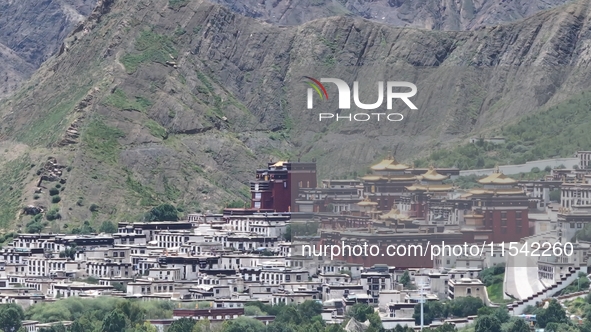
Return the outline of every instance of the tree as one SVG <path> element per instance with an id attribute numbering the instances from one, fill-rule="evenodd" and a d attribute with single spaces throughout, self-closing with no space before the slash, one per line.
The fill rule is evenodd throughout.
<path id="1" fill-rule="evenodd" d="M 215 330 L 208 319 L 203 319 L 205 320 L 199 320 L 193 327 L 192 332 L 212 332 Z"/>
<path id="2" fill-rule="evenodd" d="M 145 319 L 146 314 L 146 310 L 141 307 L 137 302 L 125 301 L 117 303 L 115 309 L 123 313 L 129 320 L 132 326 L 142 323 Z"/>
<path id="3" fill-rule="evenodd" d="M 475 328 L 474 332 L 501 332 L 501 323 L 496 317 L 492 316 L 481 316 L 483 317 L 479 317 L 476 321 Z"/>
<path id="4" fill-rule="evenodd" d="M 67 330 L 65 326 L 61 323 L 59 323 L 47 328 L 43 328 L 38 331 L 39 332 L 67 332 Z"/>
<path id="5" fill-rule="evenodd" d="M 380 317 L 378 313 L 376 312 L 370 313 L 367 317 L 370 323 L 370 328 L 369 326 L 368 332 L 371 329 L 375 331 L 382 331 L 383 329 L 383 325 Z"/>
<path id="6" fill-rule="evenodd" d="M 71 260 L 74 260 L 77 252 L 75 243 L 73 243 L 63 251 L 59 253 L 60 258 L 67 258 Z"/>
<path id="7" fill-rule="evenodd" d="M 299 305 L 298 308 L 299 311 L 303 317 L 313 317 L 322 313 L 323 306 L 320 302 L 309 300 L 307 300 Z"/>
<path id="8" fill-rule="evenodd" d="M 449 304 L 449 313 L 456 317 L 465 317 L 477 314 L 478 310 L 479 309 L 484 306 L 483 301 L 479 298 L 473 297 L 467 296 L 469 297 L 463 297 L 452 300 Z"/>
<path id="9" fill-rule="evenodd" d="M 76 227 L 77 228 L 72 229 L 72 234 L 86 234 L 95 233 L 95 229 L 91 226 L 89 221 L 84 221 L 81 227 L 80 228 Z"/>
<path id="10" fill-rule="evenodd" d="M 0 329 L 5 332 L 14 332 L 18 331 L 21 326 L 24 315 L 25 314 L 21 315 L 22 309 L 20 311 L 13 305 L 2 305 L 0 308 Z"/>
<path id="11" fill-rule="evenodd" d="M 39 222 L 35 222 L 26 226 L 26 232 L 29 233 L 40 233 L 43 229 L 45 227 L 44 224 L 43 224 Z"/>
<path id="12" fill-rule="evenodd" d="M 184 317 L 174 321 L 170 326 L 167 332 L 192 332 L 192 330 L 196 322 L 194 319 L 186 318 Z"/>
<path id="13" fill-rule="evenodd" d="M 149 323 L 149 322 L 145 322 L 142 324 L 137 324 L 136 327 L 131 331 L 134 332 L 158 332 L 158 329 L 154 326 Z"/>
<path id="14" fill-rule="evenodd" d="M 291 242 L 292 240 L 292 229 L 291 224 L 289 225 L 287 225 L 286 230 L 284 234 L 284 237 L 287 242 Z"/>
<path id="15" fill-rule="evenodd" d="M 126 326 L 126 322 L 125 315 L 120 311 L 115 309 L 103 320 L 102 329 L 103 332 L 120 332 L 124 330 Z"/>
<path id="16" fill-rule="evenodd" d="M 242 316 L 232 320 L 228 320 L 223 323 L 222 331 L 225 332 L 265 332 L 266 328 L 263 323 L 255 319 L 248 317 Z M 167 332 L 171 332 L 170 330 Z"/>
<path id="17" fill-rule="evenodd" d="M 99 232 L 104 233 L 117 233 L 118 230 L 116 225 L 110 221 L 104 221 L 101 225 L 99 229 Z"/>
<path id="18" fill-rule="evenodd" d="M 444 324 L 440 326 L 435 329 L 435 332 L 456 332 L 457 330 L 454 325 L 453 325 L 449 323 L 444 323 Z"/>
<path id="19" fill-rule="evenodd" d="M 514 321 L 510 327 L 507 332 L 530 332 L 530 328 L 528 324 L 525 320 L 521 319 L 518 319 Z"/>
<path id="20" fill-rule="evenodd" d="M 356 303 L 358 304 L 353 305 L 349 312 L 348 311 L 348 315 L 354 318 L 358 321 L 361 322 L 365 322 L 370 314 L 374 313 L 374 308 L 366 304 Z"/>
<path id="21" fill-rule="evenodd" d="M 244 307 L 244 312 L 245 316 L 263 316 L 266 314 L 257 306 L 251 306 L 249 305 Z"/>
<path id="22" fill-rule="evenodd" d="M 144 219 L 147 221 L 179 221 L 178 214 L 178 210 L 173 205 L 169 204 L 163 204 L 156 207 L 152 208 L 149 212 L 145 214 Z"/>
<path id="23" fill-rule="evenodd" d="M 568 321 L 565 310 L 562 307 L 555 299 L 552 299 L 546 309 L 542 309 L 540 313 L 538 313 L 536 319 L 537 319 L 537 323 L 541 328 L 545 328 L 548 323 L 567 323 Z"/>
<path id="24" fill-rule="evenodd" d="M 406 270 L 400 278 L 399 281 L 405 288 L 410 288 L 411 283 L 411 279 L 409 274 Z"/>
<path id="25" fill-rule="evenodd" d="M 505 307 L 507 306 L 501 306 L 495 310 L 493 314 L 501 323 L 505 323 L 509 321 L 511 317 L 507 308 Z"/>
<path id="26" fill-rule="evenodd" d="M 92 331 L 94 328 L 91 319 L 89 319 L 88 315 L 84 315 L 74 321 L 70 327 L 70 332 L 83 332 Z"/>
<path id="27" fill-rule="evenodd" d="M 122 292 L 126 292 L 127 288 L 126 287 L 123 283 L 119 282 L 113 282 L 112 285 L 116 291 Z"/>

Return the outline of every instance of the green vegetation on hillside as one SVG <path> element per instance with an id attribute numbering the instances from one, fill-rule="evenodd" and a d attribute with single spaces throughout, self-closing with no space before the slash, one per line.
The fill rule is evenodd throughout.
<path id="1" fill-rule="evenodd" d="M 155 121 L 150 119 L 145 122 L 145 126 L 149 129 L 151 135 L 155 137 L 166 139 L 168 137 L 168 133 L 166 129 Z"/>
<path id="2" fill-rule="evenodd" d="M 501 264 L 488 268 L 484 269 L 479 273 L 479 277 L 487 288 L 487 292 L 490 300 L 495 303 L 502 303 L 507 302 L 503 296 L 503 285 L 505 269 L 505 264 Z"/>
<path id="3" fill-rule="evenodd" d="M 0 227 L 6 227 L 10 225 L 13 225 L 18 211 L 22 206 L 21 201 L 23 183 L 26 183 L 26 179 L 31 161 L 29 155 L 25 155 L 5 163 L 0 168 Z"/>
<path id="4" fill-rule="evenodd" d="M 42 303 L 32 306 L 25 311 L 24 315 L 26 319 L 34 320 L 44 323 L 60 321 L 73 321 L 70 331 L 75 332 L 110 331 L 117 332 L 126 331 L 130 332 L 143 331 L 142 327 L 146 319 L 158 319 L 171 318 L 174 304 L 168 301 L 136 301 L 120 299 L 115 297 L 102 297 L 94 299 L 84 299 L 73 297 L 50 303 Z M 116 330 L 113 326 L 117 326 Z"/>
<path id="5" fill-rule="evenodd" d="M 105 104 L 115 107 L 122 110 L 135 110 L 144 111 L 153 104 L 152 102 L 144 97 L 136 96 L 133 100 L 128 97 L 123 90 L 117 88 L 112 94 L 105 98 Z"/>
<path id="6" fill-rule="evenodd" d="M 170 204 L 163 204 L 153 208 L 145 214 L 144 219 L 146 221 L 179 221 L 179 212 L 176 207 Z"/>
<path id="7" fill-rule="evenodd" d="M 564 295 L 581 291 L 588 290 L 589 290 L 590 282 L 588 278 L 587 279 L 587 274 L 583 272 L 579 272 L 578 277 L 578 278 L 565 288 L 557 294 L 556 295 L 556 296 L 560 295 Z"/>
<path id="8" fill-rule="evenodd" d="M 576 242 L 577 240 L 584 241 L 591 241 L 591 224 L 587 223 L 585 223 L 585 225 L 583 229 L 578 231 L 577 232 L 571 241 Z"/>
<path id="9" fill-rule="evenodd" d="M 0 304 L 0 327 L 4 331 L 18 331 L 22 326 L 22 321 L 26 319 L 47 323 L 63 321 L 72 321 L 73 323 L 68 331 L 73 332 L 155 332 L 156 328 L 146 321 L 150 319 L 160 319 L 171 318 L 175 303 L 168 301 L 137 301 L 112 297 L 101 297 L 93 299 L 84 299 L 73 297 L 54 302 L 35 304 L 24 311 L 20 306 L 13 304 Z M 210 324 L 208 320 L 198 321 L 187 318 L 177 319 L 168 327 L 167 332 L 270 332 L 281 331 L 304 332 L 344 332 L 345 323 L 328 325 L 321 319 L 322 305 L 319 301 L 306 301 L 297 305 L 279 305 L 273 306 L 257 302 L 250 303 L 245 308 L 246 316 L 235 319 L 226 320 L 221 324 Z M 384 331 L 378 314 L 373 307 L 363 304 L 355 304 L 348 314 L 348 318 L 354 318 L 361 322 L 369 321 L 369 328 L 365 332 L 379 332 Z M 275 320 L 266 326 L 251 316 L 267 316 L 275 316 Z M 43 332 L 66 331 L 59 324 Z M 201 309 L 208 307 L 195 303 L 186 303 L 181 306 L 193 308 L 197 306 Z"/>
<path id="10" fill-rule="evenodd" d="M 475 143 L 464 144 L 450 150 L 441 149 L 431 153 L 429 157 L 415 161 L 415 166 L 426 166 L 431 163 L 440 167 L 449 167 L 454 166 L 462 169 L 491 168 L 498 164 L 521 164 L 529 161 L 550 158 L 572 156 L 575 151 L 591 148 L 591 132 L 588 127 L 591 122 L 591 91 L 577 95 L 542 112 L 530 115 L 522 119 L 515 124 L 502 127 L 493 135 L 505 137 L 506 141 L 502 144 L 494 144 L 481 140 Z"/>
<path id="11" fill-rule="evenodd" d="M 121 59 L 121 62 L 129 74 L 134 73 L 141 64 L 147 62 L 155 62 L 163 64 L 166 64 L 167 61 L 171 61 L 178 56 L 178 52 L 175 48 L 171 39 L 170 38 L 156 33 L 151 30 L 143 30 L 135 43 L 135 49 L 137 52 L 125 54 Z M 181 2 L 180 0 L 172 1 L 171 2 L 177 4 Z"/>
<path id="12" fill-rule="evenodd" d="M 472 315 L 476 315 L 480 308 L 484 307 L 484 303 L 481 299 L 473 297 L 462 297 L 444 302 L 440 301 L 427 301 L 424 305 L 423 312 L 424 310 L 424 324 L 429 325 L 434 319 L 444 319 L 451 316 L 456 317 L 467 317 Z M 420 324 L 421 314 L 421 305 L 417 303 L 413 316 L 415 320 L 415 324 Z"/>
<path id="13" fill-rule="evenodd" d="M 82 141 L 87 147 L 91 155 L 98 160 L 110 163 L 116 163 L 118 159 L 118 154 L 120 147 L 117 139 L 125 136 L 124 132 L 117 128 L 111 127 L 105 124 L 101 118 L 93 118 L 84 131 L 82 137 Z"/>
<path id="14" fill-rule="evenodd" d="M 16 136 L 17 140 L 32 145 L 37 144 L 45 146 L 50 146 L 58 141 L 64 134 L 67 127 L 71 124 L 71 120 L 69 116 L 79 102 L 83 99 L 90 89 L 90 85 L 85 86 L 79 86 L 48 100 L 47 104 L 42 114 L 35 114 L 35 116 L 27 120 L 27 128 L 17 133 Z"/>

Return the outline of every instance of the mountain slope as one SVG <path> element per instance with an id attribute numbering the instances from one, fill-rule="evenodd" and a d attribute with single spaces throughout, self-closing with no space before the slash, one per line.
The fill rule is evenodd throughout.
<path id="1" fill-rule="evenodd" d="M 226 8 L 199 1 L 186 1 L 146 0 L 130 2 L 103 0 L 77 32 L 67 39 L 59 55 L 47 61 L 18 95 L 1 104 L 0 136 L 4 137 L 0 184 L 0 220 L 8 227 L 16 214 L 23 224 L 30 220 L 20 208 L 32 204 L 59 211 L 63 219 L 49 223 L 56 231 L 67 222 L 137 219 L 152 206 L 171 201 L 189 211 L 218 207 L 234 199 L 247 199 L 247 182 L 255 168 L 262 166 L 270 158 L 317 159 L 321 176 L 340 176 L 362 171 L 374 160 L 394 150 L 399 158 L 411 159 L 479 132 L 492 130 L 567 99 L 571 95 L 589 88 L 590 7 L 585 0 L 560 9 L 540 13 L 522 22 L 467 32 L 443 32 L 391 27 L 349 17 L 316 20 L 297 27 L 278 27 L 235 14 Z M 412 99 L 419 109 L 411 112 L 400 102 L 392 109 L 405 115 L 403 122 L 318 122 L 318 112 L 334 112 L 338 105 L 333 98 L 306 111 L 306 84 L 300 79 L 304 76 L 342 78 L 350 84 L 359 80 L 364 103 L 377 100 L 376 80 L 408 80 L 418 85 L 418 94 Z M 48 194 L 60 179 L 59 202 Z M 57 181 L 42 181 L 42 193 L 34 195 L 40 177 Z M 56 157 L 57 163 L 47 163 L 47 157 Z M 327 83 L 331 97 L 337 91 Z"/>
<path id="2" fill-rule="evenodd" d="M 24 0 L 14 1 L 0 1 L 0 53 L 1 58 L 0 67 L 0 82 L 4 82 L 0 91 L 0 97 L 5 96 L 10 92 L 15 91 L 17 86 L 31 75 L 33 70 L 38 68 L 42 63 L 57 51 L 62 42 L 73 30 L 76 26 L 88 16 L 96 4 L 96 0 L 56 0 L 52 1 L 42 0 Z M 4 56 L 7 49 L 19 58 Z"/>
<path id="3" fill-rule="evenodd" d="M 509 1 L 487 0 L 420 0 L 306 0 L 239 0 L 214 0 L 214 2 L 224 5 L 236 12 L 244 15 L 283 25 L 298 25 L 315 19 L 346 14 L 361 17 L 389 25 L 402 27 L 406 26 L 423 28 L 433 30 L 467 30 L 509 22 L 529 17 L 542 10 L 550 9 L 571 2 L 570 0 L 517 0 Z"/>

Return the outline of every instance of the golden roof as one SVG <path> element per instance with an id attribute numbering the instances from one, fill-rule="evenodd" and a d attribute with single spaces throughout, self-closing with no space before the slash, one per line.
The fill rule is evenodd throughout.
<path id="1" fill-rule="evenodd" d="M 497 171 L 496 171 L 490 175 L 482 179 L 478 180 L 479 183 L 484 184 L 515 184 L 518 182 L 502 173 L 497 169 Z"/>
<path id="2" fill-rule="evenodd" d="M 360 179 L 367 181 L 376 181 L 381 179 L 381 177 L 376 175 L 368 175 L 363 177 Z"/>
<path id="3" fill-rule="evenodd" d="M 401 214 L 400 210 L 394 207 L 392 207 L 392 209 L 387 213 L 383 214 L 378 218 L 383 219 L 388 219 L 405 220 L 409 220 L 408 216 Z"/>
<path id="4" fill-rule="evenodd" d="M 390 176 L 368 175 L 363 177 L 360 179 L 367 181 L 380 181 L 378 180 L 387 181 L 407 181 L 416 179 L 416 176 L 412 174 L 399 174 L 397 175 Z"/>
<path id="5" fill-rule="evenodd" d="M 371 169 L 375 171 L 394 170 L 405 170 L 411 167 L 407 166 L 409 165 L 402 164 L 397 162 L 393 157 L 389 157 L 389 158 L 383 160 L 377 164 L 371 166 Z"/>
<path id="6" fill-rule="evenodd" d="M 282 167 L 286 161 L 280 161 L 276 162 L 276 163 L 271 166 L 273 167 Z"/>
<path id="7" fill-rule="evenodd" d="M 440 174 L 431 166 L 427 172 L 423 174 L 418 177 L 419 180 L 436 181 L 442 181 L 448 178 L 450 176 Z"/>
<path id="8" fill-rule="evenodd" d="M 450 184 L 430 185 L 413 184 L 415 185 L 409 186 L 411 187 L 406 187 L 407 190 L 412 191 L 430 191 L 434 192 L 445 191 L 451 191 L 454 187 Z"/>
<path id="9" fill-rule="evenodd" d="M 495 189 L 488 189 L 476 188 L 478 189 L 473 189 L 469 191 L 469 194 L 474 195 L 517 195 L 522 194 L 524 193 L 522 189 L 521 188 L 517 188 Z"/>
<path id="10" fill-rule="evenodd" d="M 379 204 L 376 202 L 372 202 L 367 196 L 366 198 L 358 203 L 356 203 L 360 206 L 375 206 Z"/>

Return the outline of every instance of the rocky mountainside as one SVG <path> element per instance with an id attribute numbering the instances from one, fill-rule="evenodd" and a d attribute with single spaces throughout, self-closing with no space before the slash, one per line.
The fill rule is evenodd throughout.
<path id="1" fill-rule="evenodd" d="M 240 14 L 256 18 L 280 25 L 298 25 L 315 19 L 333 16 L 351 15 L 394 26 L 409 26 L 437 30 L 466 30 L 488 25 L 514 21 L 530 16 L 539 11 L 556 7 L 572 0 L 515 0 L 509 1 L 487 0 L 420 0 L 283 0 L 212 0 Z M 0 3 L 0 83 L 0 98 L 4 97 L 15 90 L 47 59 L 56 52 L 64 40 L 78 24 L 88 16 L 96 4 L 96 0 L 47 0 L 39 1 L 27 0 L 19 1 L 7 0 Z M 184 0 L 172 1 L 174 6 L 182 5 Z"/>
<path id="2" fill-rule="evenodd" d="M 21 82 L 29 77 L 33 71 L 58 50 L 63 41 L 73 30 L 76 26 L 88 16 L 96 4 L 96 0 L 5 0 L 0 2 L 0 83 L 0 98 L 15 90 Z"/>
<path id="3" fill-rule="evenodd" d="M 570 0 L 238 0 L 212 0 L 241 14 L 281 25 L 297 25 L 320 18 L 342 15 L 358 16 L 363 18 L 390 25 L 404 27 L 416 27 L 434 30 L 466 30 L 519 20 L 530 16 L 540 11 L 556 7 L 572 1 Z"/>
<path id="4" fill-rule="evenodd" d="M 149 0 L 127 1 L 101 0 L 89 19 L 67 39 L 57 56 L 47 61 L 16 96 L 0 104 L 0 134 L 3 139 L 0 149 L 0 221 L 9 227 L 16 216 L 24 224 L 31 221 L 22 208 L 33 204 L 51 212 L 50 225 L 54 230 L 86 220 L 138 220 L 147 209 L 160 203 L 173 202 L 187 211 L 218 208 L 223 203 L 246 198 L 252 171 L 270 159 L 317 160 L 321 176 L 341 176 L 362 173 L 370 163 L 392 151 L 407 161 L 474 134 L 490 131 L 567 100 L 571 95 L 588 90 L 591 72 L 588 67 L 591 59 L 591 9 L 588 1 L 578 1 L 560 9 L 541 12 L 521 22 L 471 31 L 434 31 L 393 27 L 352 17 L 336 17 L 312 21 L 300 26 L 279 27 L 234 13 L 222 6 L 196 0 Z M 340 78 L 351 84 L 359 80 L 362 101 L 368 103 L 377 100 L 376 81 L 412 81 L 419 89 L 413 100 L 419 110 L 408 110 L 404 104 L 395 102 L 392 111 L 404 114 L 404 122 L 381 122 L 318 121 L 318 112 L 333 112 L 339 106 L 333 96 L 312 110 L 306 110 L 306 87 L 303 76 Z M 327 82 L 328 94 L 334 96 L 337 90 Z"/>

